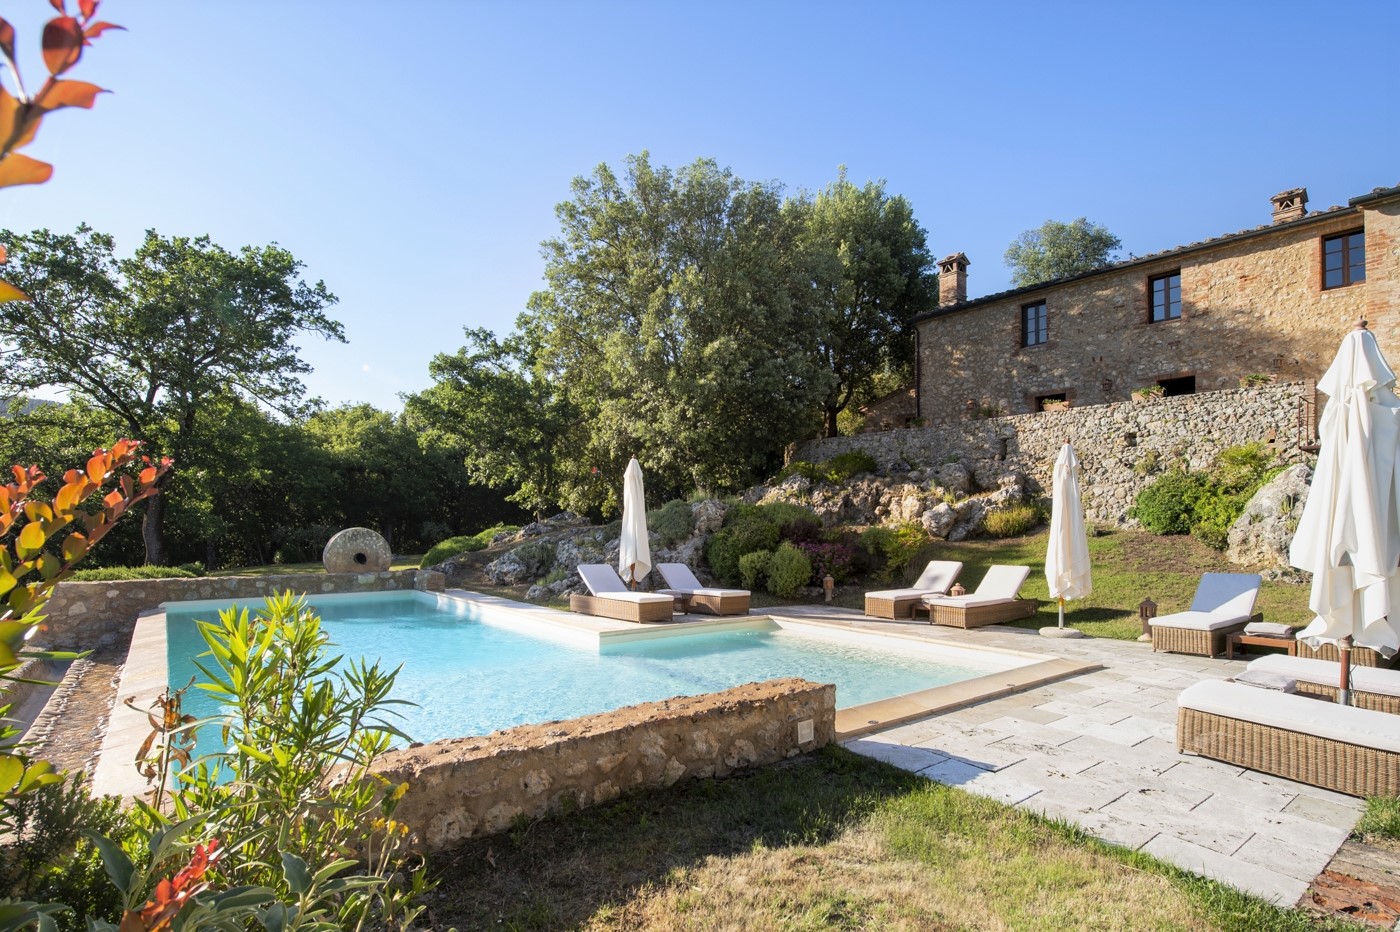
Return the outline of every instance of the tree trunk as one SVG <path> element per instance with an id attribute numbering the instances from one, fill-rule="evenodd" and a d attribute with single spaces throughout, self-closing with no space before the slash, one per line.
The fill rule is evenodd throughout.
<path id="1" fill-rule="evenodd" d="M 206 551 L 205 564 L 206 572 L 212 572 L 218 568 L 218 562 L 216 545 L 214 539 L 210 538 L 206 540 Z"/>
<path id="2" fill-rule="evenodd" d="M 147 565 L 160 566 L 166 565 L 167 559 L 164 537 L 164 523 L 166 502 L 162 491 L 146 501 L 142 527 L 142 535 L 145 548 L 145 561 Z"/>
<path id="3" fill-rule="evenodd" d="M 824 437 L 831 438 L 839 436 L 838 417 L 839 411 L 831 406 L 824 409 Z"/>

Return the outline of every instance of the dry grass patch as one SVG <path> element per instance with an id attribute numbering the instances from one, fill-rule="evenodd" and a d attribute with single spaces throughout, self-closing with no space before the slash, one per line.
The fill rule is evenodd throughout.
<path id="1" fill-rule="evenodd" d="M 1214 882 L 1196 878 L 1147 857 L 1098 843 L 1075 830 L 831 747 L 820 753 L 720 781 L 702 781 L 623 799 L 611 805 L 518 827 L 510 833 L 473 842 L 432 862 L 442 884 L 429 900 L 434 928 L 633 930 L 810 930 L 843 929 L 920 930 L 963 929 L 1347 929 L 1273 907 Z"/>

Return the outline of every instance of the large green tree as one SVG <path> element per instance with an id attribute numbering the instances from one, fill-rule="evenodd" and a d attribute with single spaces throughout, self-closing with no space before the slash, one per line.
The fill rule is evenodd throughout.
<path id="1" fill-rule="evenodd" d="M 467 344 L 454 354 L 438 354 L 429 365 L 434 386 L 406 399 L 404 419 L 429 448 L 452 451 L 471 479 L 494 488 L 511 487 L 510 500 L 541 515 L 565 498 L 565 471 L 572 445 L 581 439 L 579 413 L 548 376 L 537 371 L 525 340 L 519 335 L 499 341 L 489 330 L 467 328 Z"/>
<path id="2" fill-rule="evenodd" d="M 905 197 L 887 195 L 883 182 L 869 182 L 861 188 L 849 181 L 843 167 L 837 180 L 811 199 L 793 199 L 786 207 L 800 229 L 801 256 L 812 282 L 806 318 L 828 376 L 828 390 L 821 400 L 824 434 L 830 438 L 839 434 L 838 415 L 870 388 L 878 372 L 908 377 L 913 355 L 912 317 L 936 306 L 934 263 L 926 245 L 926 236 Z"/>
<path id="3" fill-rule="evenodd" d="M 1121 246 L 1121 241 L 1103 226 L 1081 217 L 1068 224 L 1048 219 L 1040 228 L 1023 232 L 1007 249 L 1004 257 L 1006 265 L 1013 270 L 1013 286 L 1022 287 L 1083 273 L 1107 266 L 1117 260 L 1113 252 Z"/>
<path id="4" fill-rule="evenodd" d="M 810 434 L 833 378 L 818 358 L 812 323 L 802 311 L 810 284 L 800 256 L 800 227 L 784 209 L 777 186 L 745 182 L 706 159 L 675 170 L 653 167 L 645 153 L 631 157 L 621 178 L 605 165 L 572 183 L 573 197 L 556 208 L 562 232 L 544 243 L 546 289 L 533 294 L 519 328 L 539 371 L 576 408 L 586 429 L 570 448 L 565 504 L 614 507 L 619 477 L 629 457 L 636 454 L 648 471 L 648 488 L 657 496 L 694 488 L 737 489 L 778 463 L 785 443 Z"/>
<path id="5" fill-rule="evenodd" d="M 274 245 L 228 251 L 205 238 L 164 238 L 152 230 L 131 258 L 116 259 L 112 238 L 82 225 L 74 234 L 3 232 L 0 237 L 9 252 L 8 277 L 28 294 L 31 301 L 0 304 L 0 354 L 6 355 L 4 374 L 10 390 L 21 394 L 40 387 L 57 387 L 113 415 L 130 435 L 148 442 L 152 452 L 186 462 L 203 415 L 218 398 L 234 395 L 288 416 L 301 412 L 306 391 L 299 377 L 310 369 L 299 356 L 295 340 L 310 334 L 343 341 L 341 326 L 323 312 L 336 301 L 322 282 L 311 285 L 301 279 L 302 265 L 286 250 Z M 147 563 L 166 563 L 165 517 L 169 497 L 161 495 L 148 501 L 142 527 Z M 178 465 L 162 482 L 170 488 L 182 468 Z"/>

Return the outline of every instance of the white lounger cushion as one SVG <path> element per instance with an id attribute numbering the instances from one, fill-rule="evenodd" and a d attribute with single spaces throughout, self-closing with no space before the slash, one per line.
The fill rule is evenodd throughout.
<path id="1" fill-rule="evenodd" d="M 951 605 L 964 606 L 1006 603 L 1016 601 L 1011 598 L 974 593 L 962 596 L 926 596 L 923 601 L 927 604 Z"/>
<path id="2" fill-rule="evenodd" d="M 1309 658 L 1295 657 L 1280 654 L 1259 657 L 1248 664 L 1248 670 L 1281 675 L 1305 682 L 1337 687 L 1340 680 L 1340 662 Z M 1400 671 L 1372 667 L 1352 666 L 1350 680 L 1352 688 L 1358 691 L 1390 696 L 1400 697 Z"/>
<path id="3" fill-rule="evenodd" d="M 611 565 L 605 564 L 584 564 L 577 567 L 579 575 L 589 589 L 592 594 L 596 595 L 629 591 L 625 583 Z"/>
<path id="4" fill-rule="evenodd" d="M 1029 566 L 994 565 L 990 567 L 975 591 L 962 596 L 944 596 L 924 599 L 928 604 L 962 605 L 987 604 L 1009 602 L 1016 599 L 1019 589 L 1029 574 Z"/>
<path id="5" fill-rule="evenodd" d="M 909 589 L 922 593 L 944 593 L 953 585 L 964 564 L 959 561 L 939 561 L 935 560 L 928 562 L 924 570 Z M 892 591 L 907 591 L 905 590 L 888 590 Z"/>
<path id="6" fill-rule="evenodd" d="M 1179 707 L 1369 748 L 1400 753 L 1400 716 L 1366 709 L 1362 709 L 1235 683 L 1211 680 L 1197 683 L 1181 692 L 1178 698 Z"/>
<path id="7" fill-rule="evenodd" d="M 1191 612 L 1205 612 L 1246 621 L 1250 617 L 1262 583 L 1261 577 L 1256 574 L 1207 573 L 1202 576 L 1190 608 Z"/>
<path id="8" fill-rule="evenodd" d="M 1238 624 L 1248 617 L 1242 618 L 1197 611 L 1186 611 L 1152 618 L 1149 623 L 1153 627 L 1160 626 L 1173 628 L 1212 631 Z"/>
<path id="9" fill-rule="evenodd" d="M 706 587 L 697 579 L 689 566 L 683 563 L 662 563 L 657 565 L 668 587 L 667 592 L 718 597 L 745 595 L 750 595 L 749 590 L 710 587 Z"/>
<path id="10" fill-rule="evenodd" d="M 672 596 L 655 593 L 624 591 L 620 592 L 608 591 L 601 593 L 595 594 L 595 598 L 606 600 L 635 603 L 639 604 L 661 602 L 674 603 Z"/>
<path id="11" fill-rule="evenodd" d="M 930 590 L 918 588 L 904 588 L 887 590 L 871 591 L 864 593 L 867 598 L 875 598 L 896 600 L 907 599 L 914 599 L 933 595 Z"/>

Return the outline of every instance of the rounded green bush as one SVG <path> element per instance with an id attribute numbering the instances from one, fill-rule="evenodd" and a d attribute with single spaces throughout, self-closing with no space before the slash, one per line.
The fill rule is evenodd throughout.
<path id="1" fill-rule="evenodd" d="M 672 547 L 690 537 L 695 525 L 693 513 L 689 504 L 681 500 L 672 500 L 648 515 L 649 528 L 658 534 L 660 546 L 664 548 Z"/>
<path id="2" fill-rule="evenodd" d="M 739 560 L 739 575 L 742 587 L 751 590 L 762 589 L 769 573 L 769 568 L 773 555 L 771 551 L 762 550 L 753 552 L 743 555 Z"/>
<path id="3" fill-rule="evenodd" d="M 1022 536 L 1037 526 L 1042 518 L 1040 509 L 1031 504 L 1017 504 L 1004 509 L 993 511 L 986 515 L 983 528 L 989 536 L 996 538 L 1005 538 Z"/>
<path id="4" fill-rule="evenodd" d="M 479 551 L 489 546 L 493 537 L 500 533 L 518 531 L 519 527 L 512 525 L 499 524 L 470 535 L 462 535 L 449 538 L 435 545 L 427 551 L 420 562 L 420 568 L 426 568 L 437 565 L 452 557 L 465 553 Z"/>
<path id="5" fill-rule="evenodd" d="M 812 564 L 806 554 L 792 544 L 784 542 L 773 554 L 768 564 L 768 591 L 777 597 L 787 598 L 795 595 L 798 590 L 809 583 L 812 577 Z"/>
<path id="6" fill-rule="evenodd" d="M 828 477 L 833 481 L 844 481 L 861 474 L 875 472 L 878 466 L 873 457 L 863 451 L 854 450 L 839 454 L 823 464 Z"/>
<path id="7" fill-rule="evenodd" d="M 739 580 L 739 559 L 746 554 L 761 550 L 773 550 L 779 542 L 779 531 L 777 525 L 768 520 L 756 510 L 752 509 L 740 514 L 734 522 L 723 527 L 712 535 L 706 547 L 706 557 L 712 570 L 719 579 L 728 584 L 733 584 Z"/>
<path id="8" fill-rule="evenodd" d="M 1157 534 L 1170 535 L 1188 533 L 1191 529 L 1195 504 L 1206 489 L 1206 478 L 1201 474 L 1184 472 L 1178 468 L 1165 473 L 1139 493 L 1128 515 L 1139 521 L 1145 529 Z"/>

